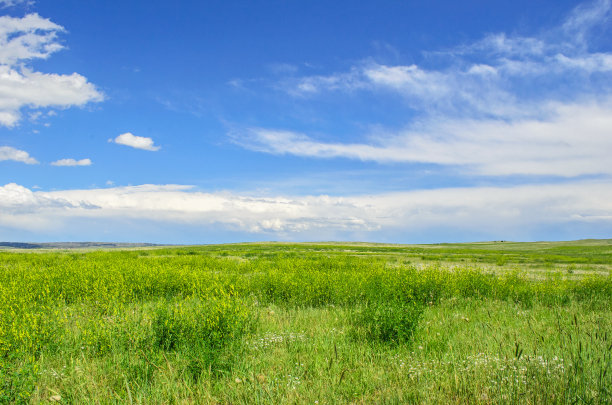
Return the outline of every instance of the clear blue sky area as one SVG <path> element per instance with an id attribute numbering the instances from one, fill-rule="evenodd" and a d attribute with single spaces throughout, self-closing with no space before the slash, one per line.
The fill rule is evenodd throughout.
<path id="1" fill-rule="evenodd" d="M 489 240 L 550 240 L 612 237 L 612 8 L 610 0 L 584 1 L 226 1 L 50 1 L 0 0 L 0 241 L 118 241 L 176 243 L 207 243 L 264 240 L 361 240 L 402 243 Z"/>

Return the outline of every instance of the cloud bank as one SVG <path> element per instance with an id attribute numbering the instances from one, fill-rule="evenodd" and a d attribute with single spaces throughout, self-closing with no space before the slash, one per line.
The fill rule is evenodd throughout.
<path id="1" fill-rule="evenodd" d="M 0 187 L 0 227 L 59 235 L 72 223 L 86 224 L 101 228 L 106 221 L 140 221 L 162 236 L 168 224 L 184 226 L 201 233 L 202 237 L 212 232 L 235 231 L 265 237 L 271 235 L 287 239 L 317 239 L 322 235 L 374 239 L 376 233 L 412 235 L 413 240 L 431 228 L 442 228 L 468 234 L 478 232 L 496 239 L 507 239 L 513 236 L 534 237 L 539 228 L 555 225 L 568 226 L 576 225 L 612 229 L 612 182 L 583 182 L 558 185 L 551 184 L 530 186 L 455 188 L 341 197 L 323 195 L 313 196 L 258 196 L 225 192 L 207 193 L 195 191 L 190 186 L 174 185 L 147 185 L 99 189 L 54 191 L 50 192 L 34 191 L 13 183 Z M 100 234 L 102 229 L 92 229 Z"/>

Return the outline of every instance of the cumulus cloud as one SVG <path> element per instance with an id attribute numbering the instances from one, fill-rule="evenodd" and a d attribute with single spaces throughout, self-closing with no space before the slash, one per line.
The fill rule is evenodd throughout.
<path id="1" fill-rule="evenodd" d="M 72 158 L 65 158 L 67 159 L 62 159 L 52 162 L 51 165 L 56 166 L 90 166 L 93 162 L 88 158 L 77 160 L 76 160 Z"/>
<path id="2" fill-rule="evenodd" d="M 152 138 L 146 137 L 136 136 L 129 132 L 122 134 L 113 139 L 109 139 L 109 141 L 119 144 L 139 149 L 151 151 L 157 151 L 162 147 L 154 145 Z"/>
<path id="3" fill-rule="evenodd" d="M 3 227 L 12 229 L 38 231 L 44 229 L 48 229 L 59 224 L 52 216 L 66 209 L 75 208 L 71 203 L 58 197 L 49 198 L 20 185 L 13 183 L 0 187 L 0 227 Z"/>
<path id="4" fill-rule="evenodd" d="M 388 233 L 407 232 L 415 236 L 427 229 L 440 228 L 469 232 L 480 231 L 501 239 L 512 233 L 552 225 L 579 225 L 612 227 L 612 182 L 577 182 L 560 185 L 549 184 L 528 186 L 456 188 L 342 197 L 322 195 L 314 196 L 258 196 L 225 192 L 207 193 L 195 191 L 190 186 L 172 185 L 147 185 L 84 190 L 69 190 L 48 192 L 34 191 L 16 184 L 8 184 L 0 188 L 0 226 L 35 231 L 51 231 L 59 233 L 73 221 L 90 221 L 94 226 L 103 227 L 104 221 L 117 220 L 122 221 L 137 220 L 148 224 L 149 228 L 166 231 L 174 226 L 188 226 L 203 232 L 229 230 L 255 234 L 272 235 L 276 238 L 315 237 L 322 232 L 336 232 L 354 238 L 356 234 L 367 237 L 377 232 Z"/>
<path id="5" fill-rule="evenodd" d="M 62 49 L 63 47 L 58 41 L 57 34 L 64 31 L 63 27 L 53 22 L 34 13 L 21 18 L 15 18 L 8 16 L 4 16 L 0 17 L 0 44 L 2 44 L 0 52 L 0 63 L 7 65 L 13 65 L 20 61 L 40 58 L 45 60 L 53 53 Z"/>
<path id="6" fill-rule="evenodd" d="M 104 95 L 91 83 L 83 76 L 77 73 L 67 74 L 58 74 L 35 72 L 24 64 L 34 59 L 47 59 L 54 53 L 64 48 L 59 41 L 58 34 L 64 31 L 63 27 L 37 14 L 29 14 L 21 18 L 6 16 L 0 17 L 0 125 L 11 127 L 15 126 L 20 120 L 24 108 L 36 109 L 49 107 L 66 108 L 73 106 L 82 106 L 90 102 L 98 102 L 104 100 Z"/>
<path id="7" fill-rule="evenodd" d="M 0 187 L 0 205 L 7 213 L 13 213 L 18 215 L 22 213 L 34 213 L 51 208 L 73 208 L 79 206 L 80 202 L 75 205 L 57 196 L 53 197 L 49 197 L 39 192 L 34 192 L 27 188 L 14 183 L 10 183 Z"/>
<path id="8" fill-rule="evenodd" d="M 35 164 L 40 163 L 36 159 L 30 156 L 28 152 L 11 147 L 6 146 L 2 146 L 0 149 L 0 161 L 4 161 L 8 160 L 26 163 L 27 164 Z"/>

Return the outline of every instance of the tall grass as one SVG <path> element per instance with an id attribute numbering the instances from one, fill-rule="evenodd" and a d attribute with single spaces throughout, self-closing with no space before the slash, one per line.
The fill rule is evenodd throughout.
<path id="1" fill-rule="evenodd" d="M 314 310 L 322 316 L 338 310 L 341 338 L 314 343 L 312 370 L 301 379 L 332 378 L 335 382 L 324 396 L 329 400 L 354 401 L 353 391 L 346 384 L 353 384 L 364 401 L 386 398 L 427 402 L 423 396 L 432 383 L 438 384 L 438 399 L 457 402 L 534 401 L 571 402 L 577 399 L 598 403 L 610 403 L 610 299 L 612 295 L 611 276 L 566 277 L 568 272 L 553 272 L 537 280 L 517 269 L 496 274 L 476 267 L 402 264 L 385 258 L 349 255 L 338 245 L 334 254 L 325 254 L 307 245 L 294 247 L 287 253 L 252 245 L 250 249 L 225 247 L 223 252 L 188 249 L 75 253 L 0 253 L 0 403 L 37 401 L 57 396 L 75 402 L 98 397 L 105 402 L 172 402 L 180 398 L 196 402 L 239 399 L 217 385 L 230 380 L 239 370 L 254 369 L 261 359 L 244 359 L 253 348 L 250 343 L 278 321 L 278 313 L 299 314 Z M 530 346 L 489 325 L 484 356 L 463 345 L 458 360 L 451 357 L 462 340 L 441 329 L 437 335 L 422 335 L 429 326 L 428 316 L 441 308 L 456 310 L 466 301 L 487 309 L 502 303 L 522 311 L 544 310 L 548 315 L 577 305 L 584 310 L 603 315 L 602 321 L 586 323 L 577 313 L 568 324 L 567 314 L 549 321 L 556 329 L 530 333 L 536 338 Z M 385 361 L 383 354 L 396 350 L 413 353 L 409 358 L 434 368 L 439 377 L 428 376 L 413 382 L 414 373 L 402 374 L 402 367 L 392 373 L 398 392 L 372 395 L 379 388 L 370 380 Z M 308 399 L 290 394 L 304 389 L 297 386 L 291 392 L 254 372 L 251 377 L 237 376 L 242 394 L 258 392 L 264 402 L 309 402 L 315 393 L 305 390 Z M 474 381 L 448 379 L 465 362 L 480 363 Z M 359 356 L 345 366 L 340 366 L 338 343 L 352 355 L 375 356 L 369 365 L 360 363 Z M 288 342 L 294 331 L 278 331 L 289 354 L 300 340 Z M 447 327 L 472 326 L 469 315 L 446 323 Z M 552 392 L 529 388 L 526 384 L 553 384 Z M 78 376 L 90 378 L 85 389 L 75 385 Z M 310 324 L 312 336 L 330 334 Z M 554 334 L 554 348 L 545 342 Z M 477 328 L 486 328 L 484 318 Z"/>

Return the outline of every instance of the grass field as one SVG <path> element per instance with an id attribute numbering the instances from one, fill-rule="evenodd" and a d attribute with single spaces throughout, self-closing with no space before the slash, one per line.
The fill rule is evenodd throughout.
<path id="1" fill-rule="evenodd" d="M 436 245 L 389 245 L 358 243 L 244 244 L 110 250 L 39 250 L 24 252 L 13 249 L 0 250 L 0 403 L 244 403 L 297 403 L 320 404 L 345 403 L 612 403 L 612 240 L 589 240 L 572 242 L 442 244 Z"/>

